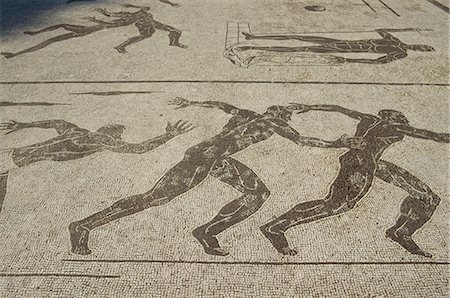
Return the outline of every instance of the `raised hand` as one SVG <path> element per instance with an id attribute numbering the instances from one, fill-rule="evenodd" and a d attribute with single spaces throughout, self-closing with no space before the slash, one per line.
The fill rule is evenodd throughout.
<path id="1" fill-rule="evenodd" d="M 348 60 L 348 59 L 344 57 L 338 56 L 331 56 L 330 58 L 330 62 L 333 63 L 341 64 L 349 61 Z"/>
<path id="2" fill-rule="evenodd" d="M 366 148 L 367 145 L 365 141 L 362 137 L 349 137 L 348 135 L 344 134 L 336 141 L 333 143 L 339 147 L 346 147 L 352 149 L 362 150 Z"/>
<path id="3" fill-rule="evenodd" d="M 11 121 L 0 123 L 0 130 L 8 130 L 10 131 L 5 134 L 7 134 L 20 130 L 26 127 L 24 123 L 16 122 L 18 121 L 11 120 Z"/>
<path id="4" fill-rule="evenodd" d="M 310 107 L 308 105 L 295 103 L 290 103 L 288 107 L 291 111 L 295 111 L 297 114 L 302 113 L 308 112 L 310 109 Z"/>
<path id="5" fill-rule="evenodd" d="M 167 135 L 168 134 L 172 136 L 175 136 L 186 133 L 190 131 L 195 128 L 190 122 L 186 121 L 179 120 L 173 125 L 169 122 L 166 128 Z"/>
<path id="6" fill-rule="evenodd" d="M 173 105 L 178 106 L 175 109 L 185 108 L 191 105 L 191 101 L 188 100 L 184 98 L 178 97 L 176 97 L 168 101 L 169 106 L 170 105 Z"/>
<path id="7" fill-rule="evenodd" d="M 99 13 L 106 14 L 109 12 L 105 9 L 103 8 L 96 8 L 95 10 L 99 12 Z"/>

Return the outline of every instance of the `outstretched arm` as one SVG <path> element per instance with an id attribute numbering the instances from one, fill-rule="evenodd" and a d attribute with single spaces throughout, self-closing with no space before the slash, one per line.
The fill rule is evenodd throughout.
<path id="1" fill-rule="evenodd" d="M 396 53 L 383 56 L 376 59 L 357 59 L 341 57 L 338 56 L 333 58 L 338 62 L 341 63 L 353 63 L 374 64 L 384 64 L 397 60 L 407 57 L 407 53 L 402 51 L 400 51 Z"/>
<path id="2" fill-rule="evenodd" d="M 173 7 L 179 7 L 180 5 L 176 3 L 174 3 L 168 0 L 159 0 L 159 2 L 167 4 Z"/>
<path id="3" fill-rule="evenodd" d="M 288 139 L 299 145 L 304 145 L 313 147 L 328 148 L 340 148 L 344 147 L 358 149 L 363 149 L 365 146 L 363 138 L 350 138 L 344 135 L 336 141 L 326 141 L 318 138 L 301 136 L 296 130 L 283 121 L 271 121 L 271 126 L 273 131 L 279 135 Z"/>
<path id="4" fill-rule="evenodd" d="M 107 10 L 102 8 L 95 9 L 98 11 L 98 12 L 105 16 L 110 17 L 117 17 L 121 16 L 121 13 L 112 12 L 108 11 Z"/>
<path id="5" fill-rule="evenodd" d="M 142 154 L 150 151 L 156 148 L 170 140 L 176 136 L 187 132 L 195 128 L 188 122 L 180 120 L 172 126 L 169 122 L 166 128 L 166 133 L 162 135 L 155 138 L 150 139 L 140 143 L 128 143 L 121 140 L 109 139 L 103 143 L 105 149 L 114 152 L 121 153 L 125 153 Z"/>
<path id="6" fill-rule="evenodd" d="M 0 124 L 0 130 L 10 130 L 8 133 L 14 132 L 22 129 L 29 128 L 55 129 L 58 134 L 64 134 L 67 130 L 72 129 L 81 129 L 76 125 L 63 120 L 48 120 L 31 122 L 25 123 L 17 122 L 12 120 L 8 122 Z"/>
<path id="7" fill-rule="evenodd" d="M 411 136 L 417 138 L 432 140 L 443 143 L 450 143 L 450 134 L 446 133 L 436 133 L 431 131 L 415 128 L 411 126 L 407 125 L 400 125 L 395 127 L 396 130 L 409 136 Z"/>
<path id="8" fill-rule="evenodd" d="M 103 25 L 112 25 L 115 23 L 108 22 L 101 20 L 97 19 L 94 17 L 86 17 L 85 19 L 98 24 Z"/>
<path id="9" fill-rule="evenodd" d="M 192 101 L 179 97 L 177 97 L 169 101 L 170 106 L 171 105 L 176 105 L 178 109 L 179 108 L 184 108 L 190 106 L 194 106 L 210 108 L 217 108 L 227 113 L 232 114 L 238 114 L 240 110 L 240 109 L 236 107 L 222 102 L 216 101 L 201 101 L 203 102 L 196 101 Z"/>
<path id="10" fill-rule="evenodd" d="M 367 119 L 371 119 L 375 118 L 375 116 L 348 109 L 337 105 L 327 105 L 323 104 L 313 105 L 306 105 L 293 103 L 290 107 L 294 110 L 296 110 L 302 113 L 304 112 L 311 111 L 323 111 L 338 112 L 355 119 L 360 120 Z"/>
<path id="11" fill-rule="evenodd" d="M 384 28 L 382 29 L 376 29 L 375 31 L 379 34 L 384 38 L 391 38 L 397 40 L 399 39 L 397 38 L 388 32 L 414 32 L 429 31 L 429 29 L 410 28 L 396 29 L 388 28 Z"/>

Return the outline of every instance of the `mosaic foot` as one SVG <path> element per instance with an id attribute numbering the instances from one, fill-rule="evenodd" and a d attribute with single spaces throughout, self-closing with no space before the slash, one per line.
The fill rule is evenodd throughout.
<path id="1" fill-rule="evenodd" d="M 77 222 L 74 222 L 69 225 L 69 229 L 71 244 L 71 252 L 77 254 L 84 255 L 88 255 L 92 253 L 92 251 L 88 248 L 89 230 L 83 227 Z"/>
<path id="2" fill-rule="evenodd" d="M 15 53 L 5 52 L 1 52 L 1 56 L 2 55 L 6 58 L 11 58 L 16 56 L 16 55 Z"/>
<path id="3" fill-rule="evenodd" d="M 220 256 L 225 256 L 229 254 L 229 252 L 225 249 L 221 248 L 219 245 L 216 237 L 209 235 L 205 233 L 202 227 L 200 227 L 195 229 L 192 233 L 195 238 L 201 243 L 203 247 L 205 252 L 208 254 Z"/>
<path id="4" fill-rule="evenodd" d="M 118 52 L 119 53 L 124 54 L 128 52 L 124 49 L 126 48 L 118 47 L 114 47 L 114 50 L 115 48 Z"/>
<path id="5" fill-rule="evenodd" d="M 267 225 L 265 225 L 260 227 L 260 228 L 262 232 L 270 241 L 276 250 L 280 253 L 284 255 L 289 255 L 293 256 L 299 253 L 296 249 L 289 248 L 287 240 L 283 232 L 279 231 L 276 233 L 272 232 Z"/>
<path id="6" fill-rule="evenodd" d="M 398 243 L 409 252 L 412 254 L 420 255 L 426 257 L 432 257 L 432 254 L 422 250 L 412 239 L 410 236 L 401 235 L 397 235 L 395 231 L 395 230 L 388 229 L 386 233 L 386 237 Z"/>

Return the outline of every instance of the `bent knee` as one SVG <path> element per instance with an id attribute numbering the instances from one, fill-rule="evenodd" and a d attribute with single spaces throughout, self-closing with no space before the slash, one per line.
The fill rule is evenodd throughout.
<path id="1" fill-rule="evenodd" d="M 441 198 L 435 194 L 433 193 L 429 196 L 430 200 L 430 204 L 436 206 L 440 204 L 441 200 Z"/>
<path id="2" fill-rule="evenodd" d="M 180 30 L 176 29 L 171 29 L 169 35 L 180 36 L 182 32 Z"/>
<path id="3" fill-rule="evenodd" d="M 426 193 L 415 193 L 411 195 L 411 201 L 413 202 L 417 200 L 421 202 L 426 205 L 437 206 L 441 202 L 441 198 L 431 191 L 427 191 Z"/>

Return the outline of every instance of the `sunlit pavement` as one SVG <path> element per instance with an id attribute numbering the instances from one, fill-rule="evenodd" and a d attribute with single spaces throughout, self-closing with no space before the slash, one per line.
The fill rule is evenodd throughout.
<path id="1" fill-rule="evenodd" d="M 207 0 L 53 1 L 4 1 L 2 5 L 0 80 L 0 297 L 446 297 L 449 292 L 449 201 L 448 0 L 340 0 L 336 1 L 250 0 Z"/>

